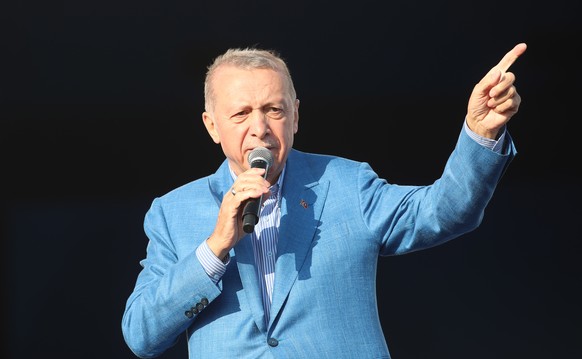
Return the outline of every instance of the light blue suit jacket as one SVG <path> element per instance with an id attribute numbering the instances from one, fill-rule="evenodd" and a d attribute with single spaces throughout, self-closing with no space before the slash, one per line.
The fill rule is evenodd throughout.
<path id="1" fill-rule="evenodd" d="M 463 130 L 440 178 L 429 186 L 405 186 L 391 184 L 377 176 L 368 164 L 331 156 L 310 154 L 292 150 L 288 158 L 286 173 L 282 189 L 281 216 L 274 286 L 270 320 L 266 326 L 251 243 L 246 236 L 230 251 L 231 259 L 226 272 L 217 285 L 209 278 L 197 258 L 195 250 L 213 231 L 221 200 L 233 183 L 226 160 L 211 176 L 193 181 L 154 200 L 143 224 L 149 241 L 145 258 L 133 292 L 128 299 L 122 322 L 122 330 L 127 344 L 136 355 L 145 358 L 157 356 L 175 343 L 181 335 L 187 335 L 189 358 L 331 358 L 389 358 L 390 354 L 381 328 L 376 301 L 376 272 L 379 255 L 397 255 L 434 246 L 477 228 L 492 194 L 506 167 L 516 152 L 509 136 L 506 154 L 498 154 L 477 144 Z"/>

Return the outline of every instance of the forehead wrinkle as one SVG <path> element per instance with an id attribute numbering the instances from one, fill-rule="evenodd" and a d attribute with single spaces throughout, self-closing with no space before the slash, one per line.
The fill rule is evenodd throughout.
<path id="1" fill-rule="evenodd" d="M 281 84 L 276 85 L 272 82 L 268 82 L 261 84 L 251 83 L 247 83 L 244 81 L 239 81 L 241 82 L 240 86 L 235 85 L 224 88 L 224 95 L 231 100 L 226 105 L 233 104 L 229 107 L 239 108 L 249 106 L 256 108 L 270 105 L 283 103 L 285 99 L 285 94 L 283 93 Z"/>

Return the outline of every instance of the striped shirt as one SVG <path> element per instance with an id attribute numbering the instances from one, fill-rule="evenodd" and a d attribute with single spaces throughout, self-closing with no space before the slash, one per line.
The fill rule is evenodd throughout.
<path id="1" fill-rule="evenodd" d="M 275 267 L 279 225 L 280 221 L 279 190 L 279 185 L 276 184 L 271 187 L 271 195 L 264 202 L 260 212 L 260 221 L 257 223 L 251 236 L 257 273 L 262 296 L 265 315 L 266 324 L 268 324 L 273 287 L 275 275 Z"/>

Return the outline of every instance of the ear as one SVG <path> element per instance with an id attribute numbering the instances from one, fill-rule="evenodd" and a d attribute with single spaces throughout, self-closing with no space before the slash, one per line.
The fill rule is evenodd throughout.
<path id="1" fill-rule="evenodd" d="M 207 131 L 212 139 L 216 144 L 220 144 L 220 137 L 214 121 L 213 117 L 210 113 L 206 112 L 202 113 L 202 118 Z"/>
<path id="2" fill-rule="evenodd" d="M 295 102 L 293 125 L 294 130 L 293 132 L 295 135 L 298 131 L 299 113 L 299 106 L 300 102 L 299 99 L 296 99 Z"/>

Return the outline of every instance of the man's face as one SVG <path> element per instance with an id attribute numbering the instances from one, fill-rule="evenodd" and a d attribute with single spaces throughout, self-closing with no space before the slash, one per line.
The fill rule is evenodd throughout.
<path id="1" fill-rule="evenodd" d="M 250 168 L 248 161 L 248 154 L 254 149 L 259 146 L 268 148 L 273 154 L 274 162 L 268 174 L 268 179 L 271 183 L 275 182 L 282 170 L 289 152 L 293 144 L 294 135 L 298 129 L 298 113 L 299 101 L 291 98 L 285 77 L 274 70 L 264 69 L 243 70 L 232 66 L 221 66 L 216 71 L 212 81 L 214 97 L 214 109 L 203 113 L 203 120 L 207 130 L 215 143 L 220 144 L 224 153 L 236 175 L 241 173 Z"/>

